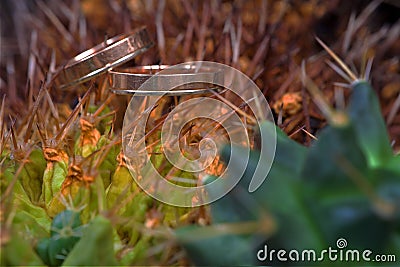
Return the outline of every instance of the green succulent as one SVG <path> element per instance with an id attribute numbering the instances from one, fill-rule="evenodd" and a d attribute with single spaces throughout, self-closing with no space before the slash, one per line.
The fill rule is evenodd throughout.
<path id="1" fill-rule="evenodd" d="M 277 131 L 277 144 L 275 157 L 271 168 L 263 184 L 254 193 L 249 193 L 247 189 L 257 166 L 267 160 L 260 157 L 260 151 L 254 150 L 250 152 L 250 158 L 240 182 L 235 188 L 221 199 L 211 204 L 213 225 L 204 227 L 192 226 L 176 230 L 176 235 L 195 265 L 216 265 L 229 266 L 261 264 L 279 264 L 279 262 L 261 262 L 257 260 L 256 253 L 264 244 L 268 244 L 269 249 L 303 250 L 312 248 L 319 252 L 329 247 L 336 247 L 337 238 L 345 238 L 351 247 L 357 249 L 369 249 L 376 253 L 396 254 L 399 258 L 400 214 L 400 157 L 393 154 L 376 94 L 368 82 L 361 80 L 353 83 L 351 95 L 347 110 L 343 113 L 337 113 L 342 119 L 321 130 L 311 147 L 307 148 L 296 143 L 271 122 L 266 121 L 261 124 L 261 130 L 264 136 L 270 135 L 273 131 Z M 250 230 L 247 234 L 237 233 L 207 235 L 215 225 L 234 225 L 241 221 L 257 221 L 261 224 L 264 217 L 263 212 L 273 217 L 275 227 L 265 233 Z M 248 150 L 240 147 L 226 146 L 221 152 L 222 159 L 226 162 L 231 162 L 230 176 L 236 173 L 235 166 L 242 166 Z M 218 188 L 211 188 L 207 194 L 213 195 Z M 325 264 L 338 264 L 327 260 Z M 269 145 L 265 143 L 262 147 Z"/>

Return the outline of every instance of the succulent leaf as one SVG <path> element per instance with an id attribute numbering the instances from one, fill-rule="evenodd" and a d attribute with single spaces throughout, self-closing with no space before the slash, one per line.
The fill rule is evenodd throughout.
<path id="1" fill-rule="evenodd" d="M 95 265 L 110 266 L 118 264 L 114 256 L 112 226 L 109 220 L 100 215 L 95 217 L 84 230 L 81 238 L 68 255 L 66 259 L 63 263 L 63 266 L 77 266 L 84 265 L 88 266 Z"/>
<path id="2" fill-rule="evenodd" d="M 352 91 L 348 107 L 348 112 L 357 136 L 357 141 L 367 157 L 368 163 L 371 167 L 376 167 L 385 164 L 385 162 L 393 156 L 393 153 L 391 148 L 387 130 L 381 111 L 378 97 L 369 83 L 365 81 L 357 81 L 352 86 Z"/>

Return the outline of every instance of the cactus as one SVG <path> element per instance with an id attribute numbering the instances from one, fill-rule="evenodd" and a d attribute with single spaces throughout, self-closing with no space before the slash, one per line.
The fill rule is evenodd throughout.
<path id="1" fill-rule="evenodd" d="M 261 264 L 256 258 L 256 252 L 266 243 L 270 249 L 302 250 L 311 248 L 320 251 L 330 246 L 334 248 L 337 238 L 345 238 L 354 249 L 370 249 L 376 253 L 395 253 L 398 259 L 400 248 L 398 241 L 400 218 L 400 167 L 399 156 L 394 154 L 389 144 L 388 134 L 381 114 L 378 99 L 367 79 L 357 79 L 352 83 L 350 100 L 346 111 L 333 110 L 328 119 L 331 123 L 319 133 L 315 142 L 308 148 L 302 146 L 293 141 L 271 122 L 262 122 L 261 131 L 266 135 L 275 130 L 277 131 L 277 147 L 274 162 L 265 182 L 257 191 L 251 194 L 246 191 L 258 163 L 263 161 L 258 150 L 251 151 L 250 160 L 238 186 L 224 197 L 211 204 L 213 225 L 205 227 L 188 227 L 176 230 L 176 236 L 196 265 L 242 265 Z M 216 226 L 233 227 L 239 221 L 254 221 L 262 225 L 263 218 L 262 213 L 267 213 L 274 222 L 266 232 L 249 230 L 246 235 L 251 234 L 252 239 L 240 232 L 233 232 L 229 235 L 215 231 L 215 236 L 207 234 Z M 232 161 L 236 167 L 246 157 L 245 149 L 227 146 L 220 153 L 225 162 Z M 216 253 L 227 257 L 215 257 Z M 238 173 L 232 168 L 231 175 Z"/>
<path id="2" fill-rule="evenodd" d="M 64 262 L 64 266 L 99 265 L 107 265 L 109 266 L 118 264 L 114 256 L 112 226 L 109 220 L 101 216 L 98 216 L 93 219 L 83 233 L 82 237 L 78 243 L 77 243 Z"/>
<path id="3" fill-rule="evenodd" d="M 315 119 L 304 131 L 319 129 L 319 116 L 307 102 L 296 79 L 296 61 L 317 52 L 308 37 L 312 29 L 328 31 L 323 35 L 337 37 L 343 23 L 336 23 L 334 28 L 327 24 L 331 15 L 350 16 L 349 26 L 343 39 L 342 51 L 348 61 L 357 60 L 361 51 L 374 54 L 379 65 L 376 69 L 377 84 L 384 86 L 380 95 L 393 106 L 391 99 L 398 91 L 398 63 L 395 59 L 399 23 L 386 26 L 376 33 L 366 25 L 366 18 L 381 1 L 373 1 L 359 16 L 336 10 L 328 1 L 232 1 L 208 1 L 178 4 L 168 1 L 101 1 L 83 1 L 65 1 L 59 5 L 42 1 L 4 1 L 1 19 L 10 31 L 0 32 L 6 42 L 0 76 L 1 95 L 5 92 L 0 110 L 0 243 L 1 265 L 67 266 L 114 265 L 169 265 L 186 266 L 190 264 L 230 266 L 271 263 L 279 266 L 283 262 L 259 262 L 255 255 L 266 243 L 270 249 L 324 249 L 335 244 L 338 237 L 346 238 L 352 248 L 369 248 L 375 252 L 400 255 L 399 201 L 400 156 L 393 153 L 386 126 L 396 134 L 398 121 L 385 125 L 377 97 L 366 74 L 358 78 L 347 70 L 342 71 L 351 88 L 347 108 L 335 110 L 329 107 L 325 115 L 330 124 L 319 132 L 310 147 L 302 146 L 287 135 L 307 117 Z M 77 52 L 102 41 L 105 33 L 112 35 L 126 32 L 131 24 L 148 23 L 157 22 L 148 31 L 157 31 L 158 52 L 147 52 L 126 65 L 183 62 L 193 58 L 223 62 L 241 70 L 253 79 L 273 105 L 278 117 L 278 126 L 270 122 L 263 122 L 260 129 L 264 136 L 278 134 L 275 160 L 266 180 L 254 193 L 248 193 L 249 184 L 261 155 L 257 149 L 250 152 L 250 160 L 239 184 L 226 196 L 206 207 L 194 208 L 179 208 L 159 203 L 141 190 L 125 163 L 121 148 L 120 123 L 128 98 L 112 96 L 106 76 L 98 76 L 87 83 L 62 90 L 53 84 L 56 66 L 75 56 Z M 180 186 L 191 186 L 200 184 L 194 174 L 174 168 L 162 153 L 160 125 L 169 109 L 193 96 L 182 96 L 161 100 L 146 127 L 149 160 L 165 178 Z M 232 162 L 231 175 L 237 166 L 243 166 L 242 148 L 225 146 L 215 160 L 215 170 L 208 172 L 217 175 L 223 172 L 222 162 Z M 332 73 L 318 66 L 309 75 L 320 75 L 319 83 L 329 81 Z M 208 130 L 203 126 L 189 130 L 194 145 L 203 137 L 193 132 Z M 189 158 L 196 158 L 197 149 L 182 148 L 182 153 Z M 211 197 L 223 189 L 215 186 L 207 192 Z M 309 145 L 304 136 L 295 135 L 293 139 Z M 248 107 L 241 105 L 234 110 L 248 112 Z M 208 183 L 218 178 L 209 175 L 203 182 Z M 394 7 L 393 0 L 383 2 Z M 379 19 L 373 22 L 374 27 L 380 23 Z"/>
<path id="4" fill-rule="evenodd" d="M 79 241 L 82 234 L 82 227 L 81 222 L 79 217 L 79 213 L 73 212 L 75 211 L 65 210 L 57 215 L 53 220 L 50 232 L 51 237 L 40 239 L 36 247 L 36 251 L 41 258 L 44 263 L 51 266 L 57 266 L 61 265 L 70 252 L 78 241 Z"/>

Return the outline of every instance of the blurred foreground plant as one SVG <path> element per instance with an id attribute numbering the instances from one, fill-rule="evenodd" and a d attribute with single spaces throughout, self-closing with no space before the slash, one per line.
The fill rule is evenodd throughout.
<path id="1" fill-rule="evenodd" d="M 344 69 L 345 77 L 350 83 L 351 95 L 347 108 L 339 108 L 335 110 L 328 105 L 321 93 L 306 75 L 303 67 L 303 82 L 326 117 L 330 125 L 323 129 L 309 148 L 303 147 L 292 140 L 282 131 L 272 123 L 267 121 L 260 126 L 264 136 L 270 135 L 273 131 L 277 131 L 277 147 L 273 164 L 264 183 L 256 192 L 249 193 L 247 189 L 258 164 L 263 170 L 263 161 L 258 150 L 251 151 L 250 160 L 239 184 L 230 192 L 221 199 L 211 204 L 212 225 L 204 227 L 194 226 L 177 229 L 176 236 L 196 265 L 212 265 L 231 266 L 261 264 L 256 254 L 266 243 L 269 251 L 284 249 L 288 251 L 295 249 L 299 252 L 312 249 L 318 253 L 329 247 L 336 248 L 336 241 L 342 237 L 348 241 L 348 249 L 370 249 L 374 253 L 395 254 L 397 261 L 400 257 L 400 155 L 394 155 L 376 95 L 368 81 L 368 69 L 361 78 L 357 78 L 337 57 L 331 50 L 324 45 L 325 49 L 333 56 Z M 238 173 L 233 166 L 243 166 L 243 160 L 247 158 L 245 148 L 227 146 L 221 152 L 222 159 L 227 163 L 233 163 L 230 175 Z M 261 263 L 281 264 L 274 255 L 271 260 L 267 254 L 266 259 Z M 313 264 L 300 259 L 291 264 Z M 329 261 L 327 256 L 323 259 L 325 264 L 342 264 Z M 207 193 L 212 195 L 218 192 L 219 188 L 214 188 Z M 212 181 L 214 177 L 209 177 L 204 183 Z M 263 148 L 268 147 L 268 143 L 262 143 Z M 359 261 L 349 262 L 358 265 Z"/>

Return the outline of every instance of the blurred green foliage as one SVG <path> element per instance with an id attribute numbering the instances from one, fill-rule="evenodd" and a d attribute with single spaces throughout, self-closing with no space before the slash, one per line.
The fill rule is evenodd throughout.
<path id="1" fill-rule="evenodd" d="M 323 128 L 309 149 L 296 143 L 271 122 L 262 122 L 261 132 L 267 136 L 273 131 L 277 131 L 277 144 L 275 158 L 266 180 L 254 193 L 249 193 L 247 189 L 259 163 L 262 167 L 264 159 L 260 157 L 260 151 L 251 151 L 249 163 L 243 163 L 247 152 L 245 148 L 227 146 L 220 152 L 224 161 L 233 163 L 230 175 L 237 173 L 235 166 L 248 165 L 238 186 L 222 198 L 211 204 L 213 224 L 205 227 L 193 226 L 175 230 L 177 236 L 195 265 L 216 265 L 231 266 L 261 264 L 284 264 L 276 260 L 272 262 L 257 261 L 256 253 L 267 243 L 269 250 L 275 249 L 296 250 L 300 252 L 307 249 L 313 249 L 318 253 L 329 247 L 337 248 L 336 241 L 340 238 L 347 239 L 348 248 L 363 250 L 370 249 L 375 253 L 394 254 L 400 259 L 400 215 L 400 156 L 393 154 L 376 95 L 369 83 L 362 81 L 353 84 L 352 94 L 343 121 Z M 211 236 L 207 234 L 218 225 L 233 226 L 239 221 L 258 221 L 261 227 L 267 213 L 273 218 L 275 226 L 264 232 L 260 229 L 248 229 L 247 234 L 233 232 L 228 235 L 216 232 Z M 338 262 L 330 262 L 326 256 L 324 264 L 342 265 Z M 309 262 L 294 262 L 290 265 L 313 264 Z M 213 188 L 207 193 L 213 195 L 218 188 Z M 359 261 L 345 263 L 359 265 Z M 262 149 L 266 147 L 268 143 L 262 143 Z"/>

